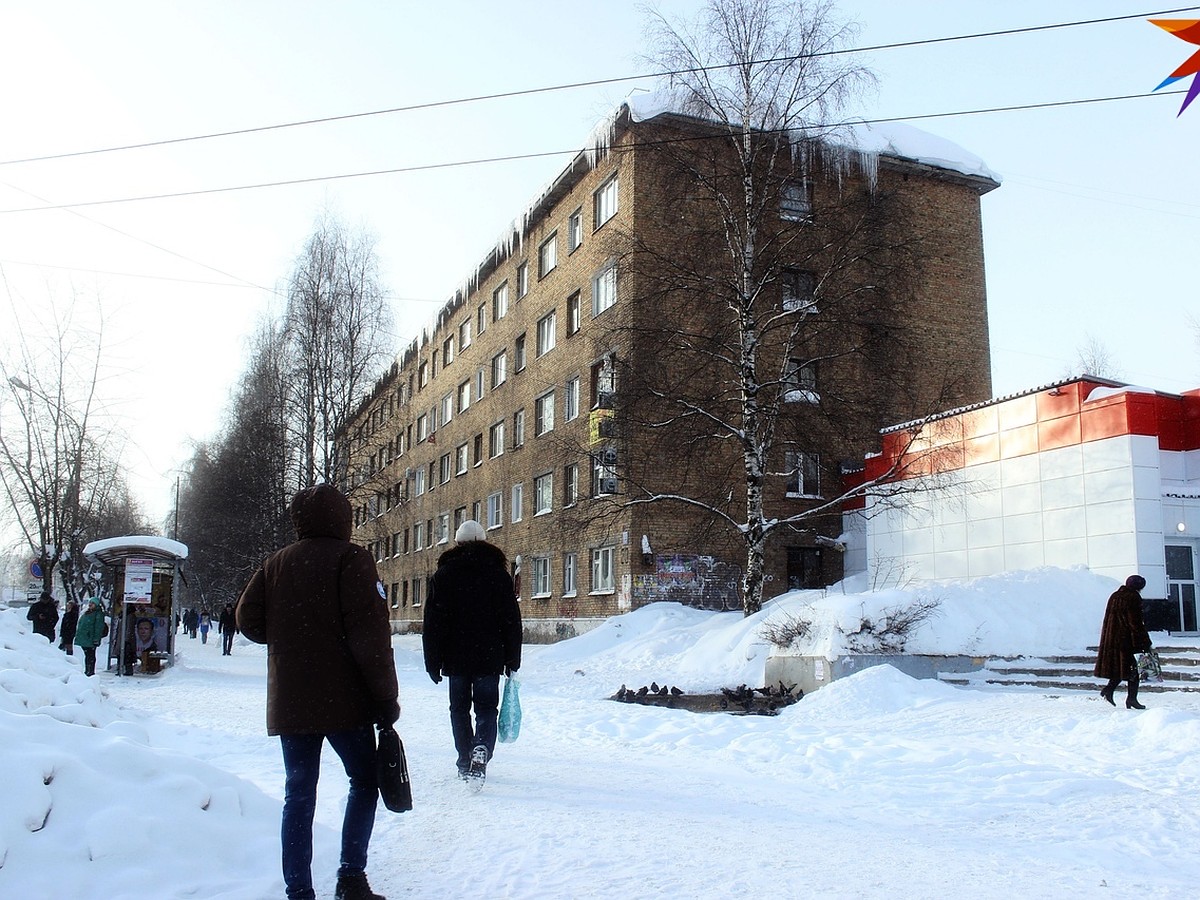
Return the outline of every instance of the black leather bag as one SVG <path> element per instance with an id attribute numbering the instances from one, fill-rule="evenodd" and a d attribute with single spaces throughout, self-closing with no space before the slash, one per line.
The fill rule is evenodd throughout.
<path id="1" fill-rule="evenodd" d="M 388 810 L 398 813 L 406 812 L 413 808 L 411 786 L 402 742 L 394 728 L 387 726 L 379 730 L 376 756 L 377 776 L 380 794 L 384 804 Z"/>

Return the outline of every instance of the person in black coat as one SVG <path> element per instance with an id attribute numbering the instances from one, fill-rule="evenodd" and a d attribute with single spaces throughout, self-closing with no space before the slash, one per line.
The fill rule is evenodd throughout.
<path id="1" fill-rule="evenodd" d="M 1104 700 L 1115 706 L 1113 694 L 1123 679 L 1127 681 L 1126 708 L 1145 709 L 1138 701 L 1139 677 L 1136 654 L 1151 650 L 1151 641 L 1143 620 L 1141 591 L 1147 583 L 1142 576 L 1134 574 L 1109 597 L 1103 621 L 1094 673 L 1095 677 L 1108 678 L 1108 683 L 1099 691 Z"/>
<path id="2" fill-rule="evenodd" d="M 55 627 L 60 619 L 56 603 L 51 594 L 43 591 L 38 600 L 29 606 L 27 613 L 27 619 L 33 623 L 32 627 L 34 632 L 46 637 L 52 644 L 55 638 Z"/>
<path id="3" fill-rule="evenodd" d="M 73 655 L 73 646 L 77 628 L 79 613 L 77 603 L 73 600 L 68 600 L 59 628 L 60 642 L 59 646 L 68 655 Z"/>
<path id="4" fill-rule="evenodd" d="M 499 677 L 519 670 L 521 659 L 521 614 L 503 550 L 487 542 L 484 528 L 474 520 L 466 520 L 455 533 L 456 546 L 441 554 L 424 610 L 423 643 L 425 667 L 435 685 L 445 676 L 449 679 L 450 717 L 460 777 L 482 779 L 495 749 L 499 700 Z"/>
<path id="5" fill-rule="evenodd" d="M 231 655 L 234 636 L 237 630 L 235 612 L 232 604 L 226 604 L 219 617 L 218 630 L 222 637 L 222 655 Z"/>

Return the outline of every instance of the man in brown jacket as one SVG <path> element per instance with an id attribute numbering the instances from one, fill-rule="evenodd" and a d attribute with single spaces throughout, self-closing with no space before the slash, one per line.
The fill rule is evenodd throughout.
<path id="1" fill-rule="evenodd" d="M 374 765 L 375 741 L 373 726 L 394 723 L 400 714 L 388 611 L 373 559 L 368 551 L 350 542 L 352 511 L 349 501 L 334 487 L 323 484 L 297 492 L 289 509 L 299 539 L 266 559 L 245 588 L 236 607 L 237 627 L 247 639 L 268 646 L 267 733 L 280 736 L 286 779 L 281 831 L 283 872 L 289 900 L 315 900 L 311 874 L 312 832 L 321 749 L 327 739 L 341 760 L 351 782 L 343 822 L 336 900 L 384 900 L 369 888 L 364 869 L 379 794 Z"/>
<path id="2" fill-rule="evenodd" d="M 1121 680 L 1127 680 L 1126 708 L 1145 709 L 1138 701 L 1139 677 L 1136 654 L 1151 650 L 1151 641 L 1143 620 L 1141 591 L 1147 583 L 1142 576 L 1134 574 L 1109 597 L 1102 625 L 1094 673 L 1096 677 L 1107 678 L 1109 682 L 1099 691 L 1104 699 L 1115 706 L 1113 695 Z"/>

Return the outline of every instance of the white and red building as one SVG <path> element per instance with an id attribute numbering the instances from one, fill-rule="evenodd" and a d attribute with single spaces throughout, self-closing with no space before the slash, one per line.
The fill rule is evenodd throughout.
<path id="1" fill-rule="evenodd" d="M 862 476 L 876 478 L 898 460 L 907 463 L 900 491 L 889 501 L 873 495 L 846 512 L 846 572 L 890 573 L 896 579 L 963 579 L 1046 566 L 1080 567 L 1121 580 L 1134 571 L 1144 575 L 1148 625 L 1173 631 L 1197 632 L 1197 580 L 1200 573 L 1200 389 L 1177 395 L 1086 376 L 884 429 L 881 453 L 867 459 Z"/>

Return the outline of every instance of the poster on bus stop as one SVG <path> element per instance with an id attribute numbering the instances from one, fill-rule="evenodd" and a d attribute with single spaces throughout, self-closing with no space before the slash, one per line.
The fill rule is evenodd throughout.
<path id="1" fill-rule="evenodd" d="M 126 558 L 125 566 L 124 600 L 129 603 L 150 603 L 152 599 L 153 571 L 154 561 L 150 559 Z"/>

